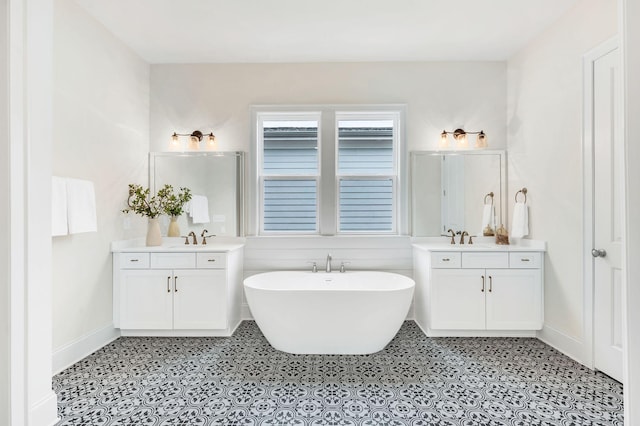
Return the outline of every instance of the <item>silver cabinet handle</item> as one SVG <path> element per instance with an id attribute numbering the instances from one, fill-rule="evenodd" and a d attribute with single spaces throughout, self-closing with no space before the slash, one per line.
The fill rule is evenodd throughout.
<path id="1" fill-rule="evenodd" d="M 492 292 L 492 276 L 489 276 L 489 290 L 487 291 Z"/>
<path id="2" fill-rule="evenodd" d="M 170 282 L 171 278 L 169 275 L 167 278 L 167 292 L 168 292 L 172 291 L 170 289 Z"/>
<path id="3" fill-rule="evenodd" d="M 130 259 L 130 262 L 137 262 L 140 260 L 138 259 Z"/>
<path id="4" fill-rule="evenodd" d="M 177 281 L 178 277 L 176 275 L 174 278 L 174 292 L 178 292 L 177 285 Z"/>
<path id="5" fill-rule="evenodd" d="M 521 258 L 521 261 L 524 262 L 528 262 L 531 260 L 528 258 Z"/>
<path id="6" fill-rule="evenodd" d="M 593 248 L 591 252 L 592 256 L 597 258 L 598 257 L 605 257 L 607 253 L 606 252 L 604 249 L 597 249 Z"/>
<path id="7" fill-rule="evenodd" d="M 450 258 L 443 258 L 442 261 L 445 262 L 449 262 L 450 260 Z"/>
<path id="8" fill-rule="evenodd" d="M 210 262 L 214 262 L 217 260 L 215 259 L 209 259 L 206 261 Z"/>
<path id="9" fill-rule="evenodd" d="M 482 285 L 481 292 L 484 292 L 485 290 L 485 276 L 483 276 L 485 275 L 481 276 L 482 280 Z"/>

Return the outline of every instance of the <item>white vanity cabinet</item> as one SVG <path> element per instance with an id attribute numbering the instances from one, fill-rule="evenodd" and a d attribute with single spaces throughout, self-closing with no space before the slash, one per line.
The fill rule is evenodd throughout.
<path id="1" fill-rule="evenodd" d="M 416 280 L 415 305 L 416 322 L 428 335 L 437 336 L 452 335 L 532 335 L 543 326 L 543 253 L 538 251 L 489 251 L 475 250 L 461 251 L 414 248 L 414 275 Z"/>
<path id="2" fill-rule="evenodd" d="M 230 335 L 240 322 L 242 262 L 242 249 L 225 252 L 124 252 L 114 253 L 114 323 L 116 328 L 120 328 L 122 335 L 164 335 L 168 336 L 191 335 Z"/>

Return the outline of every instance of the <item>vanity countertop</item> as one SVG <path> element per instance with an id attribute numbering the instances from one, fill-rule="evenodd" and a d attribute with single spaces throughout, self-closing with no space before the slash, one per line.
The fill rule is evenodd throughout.
<path id="1" fill-rule="evenodd" d="M 459 236 L 455 236 L 456 244 L 450 244 L 450 237 L 436 237 L 412 238 L 412 246 L 418 249 L 428 251 L 474 251 L 497 252 L 524 252 L 537 251 L 542 252 L 546 251 L 546 242 L 538 240 L 521 239 L 509 245 L 501 245 L 495 244 L 493 237 L 482 237 L 474 238 L 474 244 L 458 244 Z"/>
<path id="2" fill-rule="evenodd" d="M 196 245 L 184 243 L 185 239 L 182 237 L 171 238 L 167 237 L 163 237 L 163 242 L 161 246 L 145 246 L 144 239 L 136 239 L 111 242 L 111 251 L 115 253 L 131 253 L 142 252 L 146 253 L 153 252 L 230 252 L 242 248 L 245 243 L 244 238 L 220 237 L 208 237 L 206 246 L 200 243 Z M 199 242 L 201 237 L 198 237 Z"/>

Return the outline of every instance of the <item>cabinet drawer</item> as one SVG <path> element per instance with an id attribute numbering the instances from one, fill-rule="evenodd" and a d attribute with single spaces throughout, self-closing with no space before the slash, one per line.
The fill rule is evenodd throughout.
<path id="1" fill-rule="evenodd" d="M 461 252 L 431 252 L 431 262 L 432 268 L 460 268 L 461 264 Z"/>
<path id="2" fill-rule="evenodd" d="M 221 253 L 197 253 L 197 259 L 196 263 L 198 268 L 219 269 L 225 268 L 225 255 Z"/>
<path id="3" fill-rule="evenodd" d="M 120 253 L 119 256 L 120 264 L 120 268 L 125 269 L 148 269 L 150 264 L 149 259 L 149 253 Z"/>
<path id="4" fill-rule="evenodd" d="M 509 254 L 509 264 L 511 268 L 529 268 L 536 269 L 541 267 L 541 253 L 535 252 L 514 252 Z"/>
<path id="5" fill-rule="evenodd" d="M 462 268 L 509 268 L 509 253 L 481 252 L 466 252 L 462 254 Z"/>
<path id="6" fill-rule="evenodd" d="M 151 253 L 150 264 L 152 268 L 162 269 L 185 268 L 196 268 L 196 260 L 195 253 Z"/>

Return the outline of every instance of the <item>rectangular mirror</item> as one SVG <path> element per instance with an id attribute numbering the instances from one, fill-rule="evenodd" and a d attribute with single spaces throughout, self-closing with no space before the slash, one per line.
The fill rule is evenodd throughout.
<path id="1" fill-rule="evenodd" d="M 501 150 L 483 150 L 479 151 L 411 151 L 411 213 L 412 235 L 417 237 L 446 235 L 448 229 L 459 231 L 465 230 L 471 235 L 482 235 L 482 224 L 484 204 L 493 202 L 495 213 L 495 222 L 498 226 L 502 223 L 505 212 L 506 176 L 506 152 Z M 493 198 L 486 195 L 493 192 Z"/>
<path id="2" fill-rule="evenodd" d="M 181 153 L 159 152 L 149 154 L 149 180 L 152 194 L 166 184 L 172 185 L 176 191 L 181 187 L 189 188 L 193 196 L 204 202 L 204 213 L 195 221 L 187 212 L 178 218 L 181 235 L 186 235 L 192 230 L 198 235 L 206 228 L 210 234 L 221 236 L 244 236 L 244 197 L 243 193 L 244 163 L 244 152 L 193 152 Z M 162 215 L 161 222 L 163 235 L 166 235 L 169 219 Z"/>

